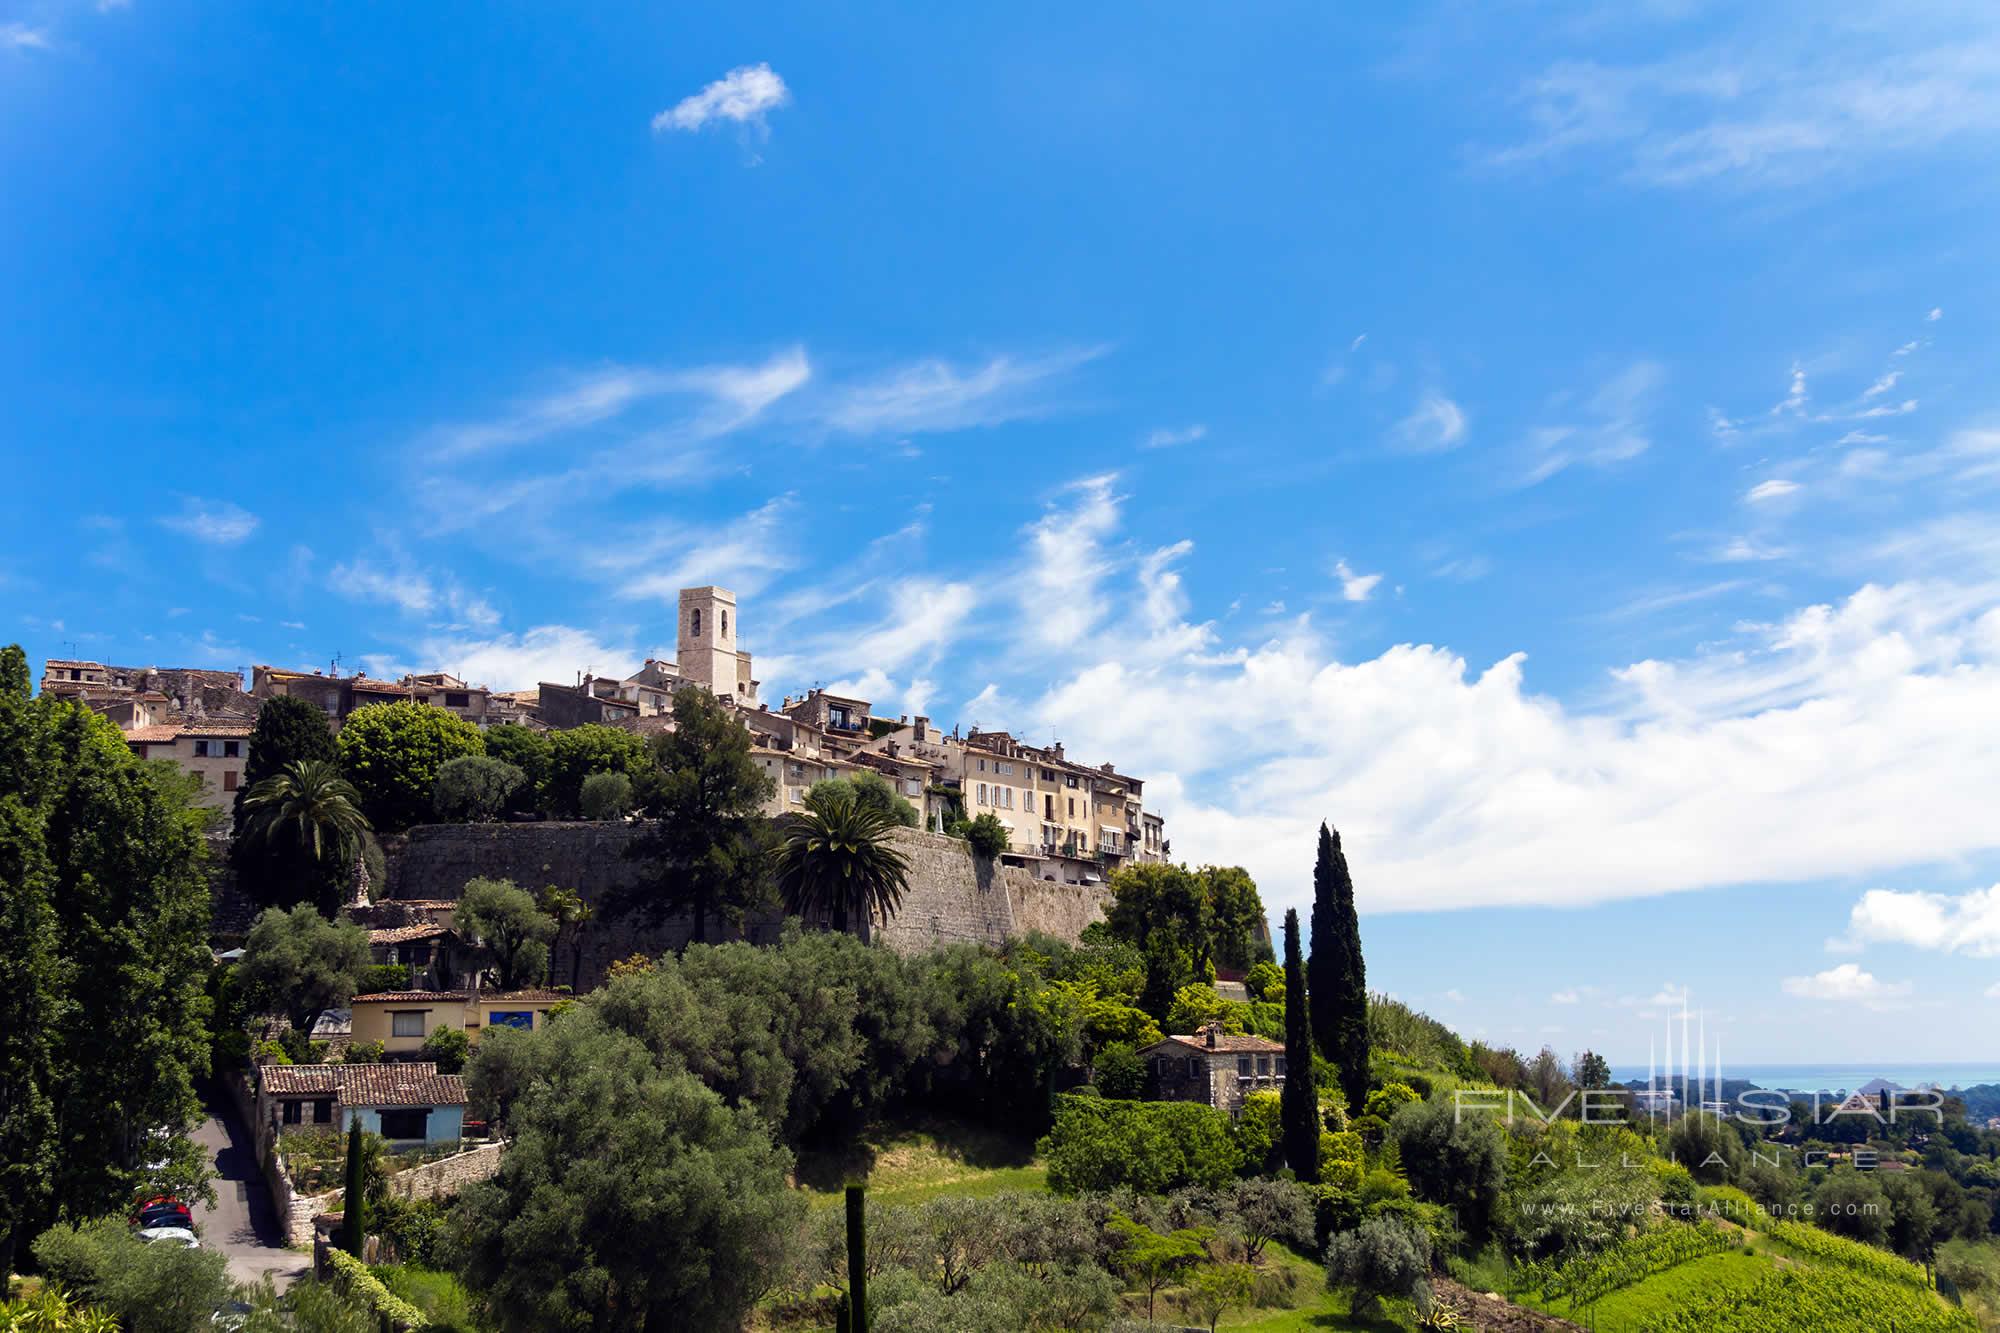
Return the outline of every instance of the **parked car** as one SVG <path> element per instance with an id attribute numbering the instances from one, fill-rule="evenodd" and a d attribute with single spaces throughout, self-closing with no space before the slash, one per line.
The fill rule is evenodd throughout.
<path id="1" fill-rule="evenodd" d="M 139 1239 L 150 1244 L 157 1243 L 191 1249 L 199 1247 L 199 1242 L 191 1228 L 183 1226 L 156 1226 L 141 1229 L 137 1234 Z"/>
<path id="2" fill-rule="evenodd" d="M 131 1219 L 134 1226 L 142 1229 L 164 1225 L 169 1226 L 191 1227 L 191 1208 L 173 1195 L 156 1195 L 143 1200 L 136 1206 Z"/>

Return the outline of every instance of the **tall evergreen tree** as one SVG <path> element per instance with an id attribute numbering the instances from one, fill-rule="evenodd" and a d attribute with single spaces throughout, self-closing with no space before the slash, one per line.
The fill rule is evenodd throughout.
<path id="1" fill-rule="evenodd" d="M 1370 1079 L 1366 980 L 1350 873 L 1337 834 L 1322 822 L 1316 859 L 1308 983 L 1313 1037 L 1323 1055 L 1338 1067 L 1343 1094 L 1351 1111 L 1358 1113 L 1365 1101 Z"/>
<path id="2" fill-rule="evenodd" d="M 615 914 L 634 913 L 655 920 L 684 911 L 692 917 L 690 942 L 706 942 L 708 916 L 714 911 L 735 918 L 769 894 L 774 846 L 769 827 L 761 812 L 775 785 L 750 754 L 751 734 L 733 714 L 703 688 L 685 685 L 673 698 L 674 729 L 653 739 L 649 747 L 655 766 L 644 775 L 641 797 L 652 824 L 630 853 L 649 864 L 646 882 L 611 901 Z"/>
<path id="3" fill-rule="evenodd" d="M 58 1204 L 79 1217 L 117 1209 L 151 1173 L 142 1165 L 162 1150 L 154 1130 L 181 1136 L 200 1114 L 192 1080 L 207 1061 L 208 886 L 201 867 L 203 818 L 172 785 L 159 782 L 109 722 L 77 704 L 29 696 L 25 654 L 16 647 L 0 650 L 0 931 L 0 983 L 8 993 L 0 1001 L 0 1265 L 16 1259 L 26 1240 L 54 1221 Z M 197 1148 L 173 1149 L 166 1175 L 178 1189 L 201 1187 Z"/>
<path id="4" fill-rule="evenodd" d="M 367 1228 L 366 1203 L 366 1166 L 362 1123 L 356 1114 L 351 1120 L 345 1160 L 341 1248 L 359 1260 L 363 1256 Z"/>
<path id="5" fill-rule="evenodd" d="M 1304 964 L 1301 957 L 1300 928 L 1296 909 L 1288 909 L 1284 918 L 1286 1025 L 1286 1080 L 1281 1093 L 1281 1127 L 1285 1161 L 1299 1181 L 1317 1182 L 1320 1127 L 1313 1061 L 1312 1021 L 1306 993 Z"/>
<path id="6" fill-rule="evenodd" d="M 263 702 L 258 711 L 234 805 L 233 816 L 235 832 L 241 836 L 248 816 L 243 805 L 249 793 L 262 781 L 278 775 L 293 764 L 307 760 L 336 761 L 337 750 L 327 713 L 309 700 L 278 695 Z"/>

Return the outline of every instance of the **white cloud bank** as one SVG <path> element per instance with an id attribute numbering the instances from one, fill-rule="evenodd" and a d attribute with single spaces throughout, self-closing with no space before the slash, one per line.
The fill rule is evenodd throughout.
<path id="1" fill-rule="evenodd" d="M 1191 623 L 1171 563 L 1187 554 L 1186 543 L 1138 560 L 1116 547 L 1121 505 L 1107 478 L 1079 485 L 1032 530 L 1042 558 L 1074 582 L 1037 588 L 1022 609 L 1046 634 L 1041 693 L 1005 681 L 1016 726 L 1147 778 L 1147 804 L 1166 813 L 1176 853 L 1199 862 L 1242 863 L 1256 876 L 1274 913 L 1307 900 L 1313 831 L 1323 818 L 1341 828 L 1365 910 L 1586 903 L 1718 886 L 1885 871 L 2000 846 L 1987 795 L 2000 778 L 2000 589 L 1934 581 L 1864 586 L 1839 604 L 1808 607 L 1680 660 L 1639 662 L 1611 674 L 1612 703 L 1588 713 L 1532 692 L 1521 653 L 1476 669 L 1444 646 L 1402 643 L 1366 660 L 1343 661 L 1304 617 L 1261 642 L 1226 643 L 1216 625 Z M 1036 609 L 1076 608 L 1058 624 Z"/>
<path id="2" fill-rule="evenodd" d="M 1846 938 L 1828 942 L 1835 949 L 1858 948 L 1880 943 L 1902 944 L 1922 949 L 1985 958 L 2000 957 L 2000 884 L 1959 896 L 1922 892 L 1904 892 L 1882 889 L 1868 891 L 1852 909 Z"/>

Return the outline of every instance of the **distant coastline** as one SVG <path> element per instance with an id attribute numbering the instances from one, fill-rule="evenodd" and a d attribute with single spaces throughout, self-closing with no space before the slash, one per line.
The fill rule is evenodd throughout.
<path id="1" fill-rule="evenodd" d="M 1794 1091 L 1850 1092 L 1875 1079 L 1885 1079 L 1903 1088 L 1934 1086 L 1945 1090 L 2000 1084 L 2000 1062 L 1914 1062 L 1793 1064 L 1747 1063 L 1739 1067 L 1724 1063 L 1722 1074 L 1727 1082 L 1747 1081 L 1758 1087 Z M 1646 1080 L 1649 1072 L 1645 1065 L 1620 1064 L 1613 1067 L 1614 1081 Z"/>

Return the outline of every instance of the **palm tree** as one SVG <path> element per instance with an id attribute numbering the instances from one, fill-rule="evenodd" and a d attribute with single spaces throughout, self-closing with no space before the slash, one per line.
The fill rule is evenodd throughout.
<path id="1" fill-rule="evenodd" d="M 890 831 L 899 825 L 894 815 L 880 807 L 859 803 L 850 790 L 837 787 L 807 794 L 804 812 L 787 819 L 778 872 L 780 890 L 787 912 L 809 919 L 829 913 L 837 930 L 846 931 L 850 918 L 859 918 L 864 941 L 878 913 L 884 923 L 900 903 L 910 869 L 904 855 L 889 843 Z"/>
<path id="2" fill-rule="evenodd" d="M 246 837 L 260 841 L 281 840 L 311 858 L 325 873 L 329 886 L 357 860 L 371 824 L 362 812 L 359 792 L 342 776 L 336 763 L 324 760 L 299 760 L 254 786 L 244 800 Z"/>

